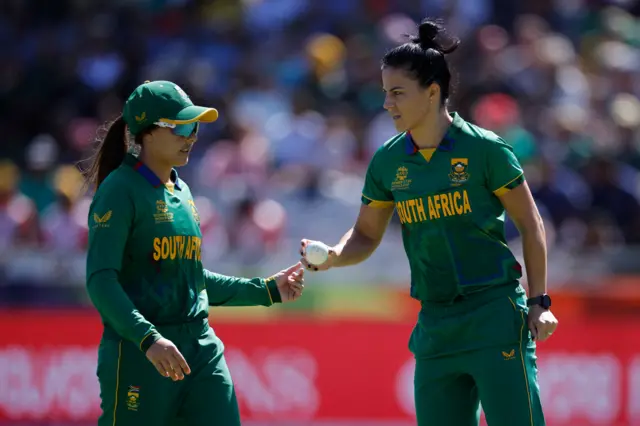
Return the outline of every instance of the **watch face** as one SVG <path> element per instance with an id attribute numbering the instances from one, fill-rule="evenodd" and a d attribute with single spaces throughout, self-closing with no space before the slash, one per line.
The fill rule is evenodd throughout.
<path id="1" fill-rule="evenodd" d="M 541 299 L 541 305 L 546 309 L 550 308 L 551 304 L 551 299 L 548 295 L 544 295 Z"/>

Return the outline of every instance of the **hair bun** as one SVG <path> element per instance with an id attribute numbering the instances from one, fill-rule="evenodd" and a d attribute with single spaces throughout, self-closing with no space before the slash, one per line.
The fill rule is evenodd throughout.
<path id="1" fill-rule="evenodd" d="M 425 21 L 419 25 L 419 43 L 425 47 L 429 46 L 439 47 L 435 40 L 437 36 L 440 31 L 440 29 L 436 23 L 432 21 Z"/>
<path id="2" fill-rule="evenodd" d="M 443 47 L 442 44 L 437 41 L 438 36 L 445 32 L 445 28 L 434 20 L 425 19 L 419 26 L 418 31 L 418 36 L 412 38 L 412 42 L 419 44 L 422 50 L 433 49 L 443 54 L 447 54 L 453 52 L 458 47 L 460 40 L 454 38 L 452 45 L 447 48 Z"/>

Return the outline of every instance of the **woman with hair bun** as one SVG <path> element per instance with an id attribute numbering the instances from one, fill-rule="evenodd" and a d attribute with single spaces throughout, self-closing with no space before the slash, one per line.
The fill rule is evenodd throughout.
<path id="1" fill-rule="evenodd" d="M 401 222 L 404 247 L 411 270 L 411 296 L 421 302 L 421 309 L 408 346 L 416 358 L 414 393 L 418 426 L 478 426 L 481 403 L 489 426 L 541 426 L 545 424 L 541 406 L 537 375 L 535 342 L 548 339 L 557 327 L 546 286 L 547 257 L 544 226 L 520 165 L 509 145 L 494 133 L 465 121 L 458 113 L 448 111 L 451 75 L 446 56 L 459 46 L 459 39 L 448 39 L 440 23 L 427 19 L 419 27 L 418 35 L 386 53 L 382 60 L 382 80 L 385 97 L 384 108 L 389 112 L 399 133 L 384 144 L 373 156 L 366 175 L 360 212 L 355 224 L 331 250 L 328 260 L 321 265 L 313 265 L 305 260 L 305 248 L 311 241 L 302 239 L 302 262 L 310 270 L 323 270 L 357 264 L 367 259 L 379 244 L 395 209 Z M 507 245 L 504 228 L 505 211 L 521 232 L 529 295 L 520 283 L 522 268 Z"/>

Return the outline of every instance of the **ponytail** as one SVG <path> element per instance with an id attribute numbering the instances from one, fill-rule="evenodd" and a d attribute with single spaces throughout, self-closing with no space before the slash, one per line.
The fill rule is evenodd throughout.
<path id="1" fill-rule="evenodd" d="M 120 166 L 124 159 L 128 148 L 127 140 L 125 136 L 126 124 L 122 116 L 120 116 L 108 126 L 106 135 L 102 138 L 99 136 L 95 139 L 98 144 L 97 151 L 90 160 L 91 164 L 84 173 L 87 184 L 97 189 L 110 173 Z"/>

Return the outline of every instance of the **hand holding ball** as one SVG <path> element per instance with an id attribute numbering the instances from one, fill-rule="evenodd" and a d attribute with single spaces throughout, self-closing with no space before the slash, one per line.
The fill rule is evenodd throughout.
<path id="1" fill-rule="evenodd" d="M 299 253 L 301 257 L 300 261 L 301 261 L 304 267 L 311 271 L 325 271 L 333 267 L 337 258 L 337 254 L 334 248 L 327 245 L 319 241 L 310 240 L 302 238 Z"/>
<path id="2" fill-rule="evenodd" d="M 314 241 L 309 243 L 306 247 L 304 256 L 307 261 L 308 262 L 313 265 L 319 266 L 325 263 L 329 256 L 329 248 L 326 244 L 319 242 Z"/>

